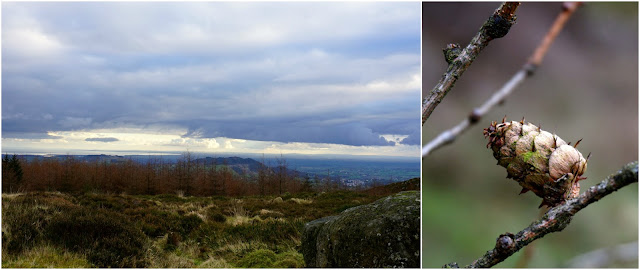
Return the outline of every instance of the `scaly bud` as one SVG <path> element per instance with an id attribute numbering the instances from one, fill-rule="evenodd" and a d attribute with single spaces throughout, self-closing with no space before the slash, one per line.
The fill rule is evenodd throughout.
<path id="1" fill-rule="evenodd" d="M 554 134 L 549 133 L 530 123 L 525 123 L 524 118 L 520 121 L 513 121 L 500 123 L 492 122 L 490 126 L 483 131 L 485 137 L 489 140 L 487 147 L 492 149 L 499 164 L 507 169 L 508 177 L 515 180 L 523 187 L 521 194 L 530 190 L 543 199 L 541 206 L 545 205 L 553 207 L 567 200 L 578 196 L 580 188 L 578 181 L 587 178 L 581 176 L 585 173 L 587 166 L 587 161 L 576 148 L 581 139 L 573 147 Z"/>

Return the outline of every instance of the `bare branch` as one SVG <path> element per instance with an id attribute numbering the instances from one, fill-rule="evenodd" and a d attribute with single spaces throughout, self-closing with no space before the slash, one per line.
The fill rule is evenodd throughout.
<path id="1" fill-rule="evenodd" d="M 562 11 L 528 61 L 508 82 L 479 107 L 472 111 L 469 116 L 452 129 L 443 132 L 430 142 L 423 146 L 422 153 L 423 158 L 434 150 L 451 143 L 461 134 L 477 122 L 494 107 L 505 100 L 508 95 L 528 77 L 533 75 L 540 64 L 550 45 L 563 27 L 566 22 L 581 3 L 564 3 Z M 423 113 L 423 125 L 425 119 Z"/>
<path id="2" fill-rule="evenodd" d="M 556 20 L 548 32 L 540 45 L 539 45 L 528 62 L 537 67 L 541 64 L 542 60 L 551 44 L 562 29 L 568 20 L 575 11 L 582 3 L 580 2 L 565 2 L 563 5 L 563 10 L 556 19 Z"/>
<path id="3" fill-rule="evenodd" d="M 461 52 L 450 53 L 459 46 L 450 44 L 445 51 L 446 59 L 449 64 L 448 69 L 435 87 L 431 90 L 429 95 L 423 99 L 422 112 L 422 125 L 427 120 L 435 108 L 442 100 L 451 89 L 457 80 L 471 64 L 479 54 L 481 50 L 485 48 L 491 40 L 505 36 L 508 32 L 510 28 L 515 22 L 515 12 L 520 3 L 518 2 L 504 2 L 483 25 L 468 45 Z"/>
<path id="4" fill-rule="evenodd" d="M 494 106 L 498 104 L 506 96 L 513 91 L 513 89 L 523 81 L 527 74 L 527 70 L 521 70 L 497 92 L 479 108 L 474 109 L 470 116 L 451 129 L 444 132 L 428 143 L 422 148 L 422 157 L 425 157 L 434 150 L 452 142 L 456 139 L 457 136 L 474 124 Z"/>
<path id="5" fill-rule="evenodd" d="M 546 234 L 563 230 L 568 225 L 575 214 L 582 209 L 621 188 L 630 184 L 638 181 L 638 161 L 634 161 L 624 166 L 617 172 L 609 176 L 599 184 L 590 188 L 582 194 L 576 198 L 569 200 L 564 203 L 550 209 L 541 219 L 534 222 L 526 228 L 514 235 L 510 233 L 503 234 L 498 237 L 495 248 L 487 252 L 486 254 L 469 265 L 465 268 L 484 268 L 491 267 L 501 262 L 535 240 L 544 237 Z M 457 263 L 451 263 L 444 266 L 447 267 L 456 267 Z"/>

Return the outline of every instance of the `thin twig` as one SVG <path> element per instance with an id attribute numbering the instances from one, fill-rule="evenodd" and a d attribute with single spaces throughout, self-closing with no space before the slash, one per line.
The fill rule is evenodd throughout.
<path id="1" fill-rule="evenodd" d="M 478 108 L 474 109 L 467 118 L 451 129 L 443 132 L 430 142 L 423 146 L 422 151 L 422 157 L 425 157 L 434 150 L 451 143 L 462 133 L 476 123 L 488 112 L 499 103 L 503 102 L 506 97 L 526 78 L 533 75 L 540 64 L 550 45 L 563 27 L 568 19 L 574 12 L 581 3 L 564 3 L 562 11 L 526 64 L 500 89 L 496 92 L 483 104 Z"/>
<path id="2" fill-rule="evenodd" d="M 470 116 L 451 129 L 443 132 L 434 139 L 422 147 L 422 157 L 425 157 L 434 150 L 454 141 L 459 134 L 468 129 L 471 125 L 475 123 L 494 106 L 501 102 L 501 100 L 515 89 L 515 87 L 521 83 L 527 75 L 527 70 L 522 69 L 507 82 L 500 90 L 493 94 L 491 98 L 484 103 L 481 107 L 474 109 Z"/>
<path id="3" fill-rule="evenodd" d="M 554 23 L 544 38 L 542 42 L 536 49 L 529 61 L 535 66 L 539 66 L 543 59 L 551 44 L 559 33 L 563 28 L 565 24 L 578 7 L 583 3 L 580 2 L 565 2 L 562 7 L 563 11 L 559 14 Z"/>
<path id="4" fill-rule="evenodd" d="M 529 226 L 518 233 L 514 235 L 510 233 L 503 234 L 498 237 L 495 248 L 487 252 L 486 254 L 469 265 L 465 268 L 484 268 L 491 267 L 501 262 L 535 240 L 544 237 L 546 234 L 563 230 L 570 222 L 573 216 L 580 210 L 625 186 L 638 181 L 638 161 L 634 161 L 622 167 L 622 169 L 608 177 L 597 185 L 592 187 L 576 198 L 569 200 L 564 203 L 550 209 L 541 219 L 534 222 Z M 444 266 L 447 267 L 456 267 L 457 263 L 451 263 Z"/>
<path id="5" fill-rule="evenodd" d="M 481 50 L 485 48 L 491 40 L 505 36 L 508 32 L 510 28 L 515 22 L 515 12 L 520 3 L 516 2 L 504 2 L 483 25 L 468 45 L 464 49 L 459 52 L 451 53 L 453 49 L 459 46 L 450 44 L 447 48 L 451 51 L 445 51 L 446 59 L 449 64 L 448 69 L 438 83 L 423 100 L 422 109 L 422 124 L 424 124 L 435 108 L 442 100 L 451 89 L 457 80 L 471 64 L 479 54 Z"/>

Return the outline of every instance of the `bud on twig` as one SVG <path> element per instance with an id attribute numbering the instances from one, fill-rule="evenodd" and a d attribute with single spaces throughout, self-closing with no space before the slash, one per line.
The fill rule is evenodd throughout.
<path id="1" fill-rule="evenodd" d="M 494 152 L 493 156 L 498 160 L 498 165 L 505 167 L 507 171 L 507 177 L 515 180 L 523 187 L 521 194 L 530 190 L 543 199 L 541 205 L 554 206 L 579 195 L 580 187 L 578 181 L 587 178 L 582 176 L 587 169 L 587 161 L 576 148 L 580 141 L 578 141 L 573 147 L 557 136 L 541 129 L 530 123 L 525 123 L 524 120 L 507 122 L 503 119 L 502 123 L 492 122 L 490 126 L 484 129 L 484 134 L 489 140 L 487 144 Z"/>

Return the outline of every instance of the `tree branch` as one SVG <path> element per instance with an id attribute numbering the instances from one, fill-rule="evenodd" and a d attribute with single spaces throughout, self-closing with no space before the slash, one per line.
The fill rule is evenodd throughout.
<path id="1" fill-rule="evenodd" d="M 590 188 L 579 196 L 555 207 L 550 209 L 541 219 L 534 222 L 529 226 L 516 234 L 506 233 L 499 236 L 494 249 L 488 251 L 486 254 L 469 265 L 465 268 L 484 268 L 491 267 L 501 262 L 535 240 L 544 237 L 546 234 L 563 230 L 568 225 L 575 214 L 582 209 L 621 188 L 630 184 L 638 181 L 638 161 L 634 161 L 624 166 L 617 172 L 609 176 L 599 184 Z M 450 263 L 443 267 L 457 267 L 457 263 Z"/>
<path id="2" fill-rule="evenodd" d="M 451 143 L 461 134 L 475 124 L 487 113 L 494 107 L 504 101 L 505 98 L 526 78 L 533 75 L 540 64 L 550 45 L 554 40 L 569 18 L 581 3 L 576 3 L 564 3 L 562 12 L 558 16 L 556 20 L 547 33 L 526 64 L 500 89 L 496 92 L 483 104 L 479 107 L 474 109 L 467 118 L 451 129 L 443 132 L 430 142 L 423 146 L 422 153 L 423 158 L 436 149 Z M 425 119 L 423 113 L 423 125 Z"/>
<path id="3" fill-rule="evenodd" d="M 424 124 L 435 108 L 442 100 L 451 89 L 457 80 L 471 64 L 479 54 L 481 50 L 485 48 L 491 40 L 505 36 L 514 23 L 516 18 L 514 14 L 520 3 L 516 2 L 504 2 L 482 26 L 477 34 L 463 50 L 459 51 L 459 45 L 449 44 L 445 50 L 446 59 L 449 64 L 448 69 L 435 87 L 431 90 L 429 95 L 423 99 L 422 112 L 422 124 Z"/>

